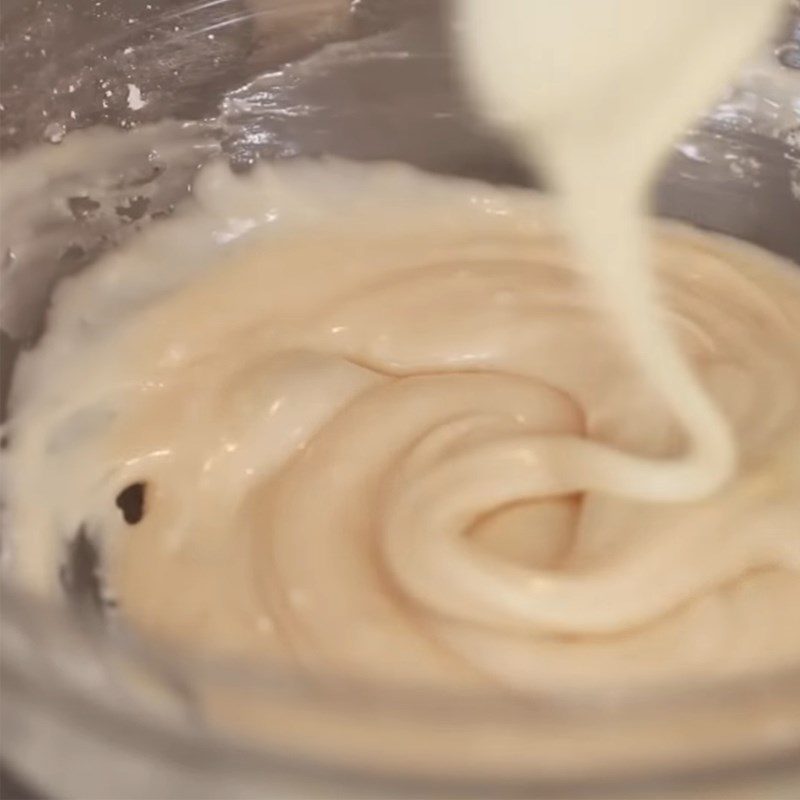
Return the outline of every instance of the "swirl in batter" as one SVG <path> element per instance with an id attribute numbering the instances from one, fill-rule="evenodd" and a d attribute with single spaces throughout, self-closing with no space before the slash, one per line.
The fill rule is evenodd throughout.
<path id="1" fill-rule="evenodd" d="M 428 176 L 401 166 L 298 162 L 259 168 L 244 180 L 219 164 L 201 173 L 192 205 L 58 290 L 45 339 L 17 369 L 11 427 L 11 514 L 15 529 L 40 533 L 16 541 L 15 568 L 26 583 L 52 593 L 64 538 L 81 528 L 102 543 L 108 584 L 126 621 L 144 634 L 246 658 L 283 656 L 308 669 L 457 684 L 489 682 L 530 691 L 719 676 L 787 664 L 800 658 L 800 285 L 791 267 L 751 247 L 665 223 L 655 227 L 660 322 L 665 326 L 735 437 L 740 471 L 712 496 L 673 496 L 645 466 L 679 460 L 687 434 L 580 273 L 572 266 L 549 203 L 528 192 Z M 142 521 L 126 525 L 114 501 L 133 483 L 145 485 Z"/>

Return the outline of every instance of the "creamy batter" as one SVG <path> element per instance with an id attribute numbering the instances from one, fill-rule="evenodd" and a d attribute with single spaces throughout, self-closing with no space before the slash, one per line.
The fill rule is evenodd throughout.
<path id="1" fill-rule="evenodd" d="M 235 178 L 222 163 L 205 169 L 182 212 L 59 289 L 42 343 L 17 368 L 11 425 L 9 500 L 18 578 L 43 593 L 55 593 L 64 540 L 81 528 L 103 546 L 106 584 L 126 622 L 145 634 L 227 655 L 286 657 L 304 668 L 454 684 L 486 683 L 532 691 L 720 676 L 797 663 L 800 653 L 800 282 L 792 267 L 750 247 L 662 223 L 649 238 L 639 217 L 644 188 L 665 144 L 769 23 L 768 4 L 700 3 L 726 47 L 686 47 L 688 10 L 675 3 L 657 28 L 634 13 L 607 67 L 586 76 L 545 49 L 556 69 L 557 91 L 533 92 L 530 76 L 545 40 L 530 46 L 537 1 L 463 4 L 464 50 L 482 103 L 527 153 L 548 165 L 562 198 L 559 214 L 535 194 L 425 175 L 397 165 L 360 166 L 337 162 L 262 165 L 248 178 Z M 133 484 L 144 487 L 143 516 L 133 524 L 124 521 L 114 499 Z M 676 45 L 703 80 L 679 85 L 668 46 Z M 654 91 L 650 76 L 663 79 L 663 107 L 643 107 Z M 563 45 L 565 22 L 552 7 L 548 31 Z M 609 124 L 595 124 L 611 96 L 620 100 Z M 617 2 L 618 11 L 653 5 Z"/>
<path id="2" fill-rule="evenodd" d="M 483 681 L 538 689 L 757 669 L 800 657 L 800 478 L 797 461 L 800 432 L 800 285 L 791 268 L 751 248 L 664 224 L 656 240 L 664 308 L 660 314 L 736 436 L 741 474 L 711 499 L 680 503 L 641 502 L 617 491 L 616 453 L 675 459 L 686 438 L 567 256 L 548 203 L 529 193 L 428 176 L 400 167 L 335 163 L 262 166 L 248 179 L 234 178 L 221 163 L 200 175 L 192 207 L 59 289 L 45 340 L 18 368 L 11 434 L 13 528 L 41 534 L 18 539 L 15 568 L 26 583 L 54 592 L 62 539 L 82 526 L 103 541 L 108 583 L 126 620 L 147 634 L 240 656 L 283 653 L 305 666 L 426 680 Z M 121 489 L 145 483 L 144 518 L 127 526 L 114 502 Z"/>

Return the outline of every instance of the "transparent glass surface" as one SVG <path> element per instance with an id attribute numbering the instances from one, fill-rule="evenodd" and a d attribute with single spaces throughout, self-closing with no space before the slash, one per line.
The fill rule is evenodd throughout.
<path id="1" fill-rule="evenodd" d="M 195 655 L 151 648 L 108 626 L 98 598 L 97 553 L 78 537 L 63 563 L 64 604 L 42 604 L 13 583 L 13 548 L 3 548 L 2 755 L 33 785 L 55 797 L 107 798 L 470 797 L 797 797 L 800 793 L 800 668 L 725 685 L 670 686 L 656 691 L 522 699 L 490 694 L 468 695 L 342 680 L 314 684 L 285 667 L 210 663 Z M 508 184 L 537 185 L 511 152 L 476 120 L 462 95 L 448 42 L 448 8 L 435 0 L 169 0 L 5 1 L 2 10 L 2 159 L 9 163 L 34 146 L 59 147 L 71 132 L 100 124 L 119 131 L 119 147 L 64 166 L 46 183 L 32 179 L 23 191 L 0 191 L 3 259 L 2 332 L 3 402 L 18 350 L 32 346 L 43 329 L 49 296 L 57 281 L 170 213 L 187 196 L 197 169 L 212 158 L 228 159 L 232 169 L 245 172 L 257 160 L 332 155 L 361 160 L 398 159 L 431 171 Z M 787 8 L 786 25 L 703 118 L 676 143 L 653 195 L 657 212 L 747 240 L 800 262 L 800 35 L 795 12 Z M 192 697 L 207 685 L 271 709 L 270 719 L 252 736 L 204 724 Z"/>

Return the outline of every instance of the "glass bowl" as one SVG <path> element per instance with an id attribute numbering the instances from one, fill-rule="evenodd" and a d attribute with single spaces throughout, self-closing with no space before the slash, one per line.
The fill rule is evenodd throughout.
<path id="1" fill-rule="evenodd" d="M 13 583 L 13 542 L 3 550 L 2 757 L 35 786 L 51 796 L 92 798 L 443 797 L 797 797 L 800 792 L 800 668 L 725 684 L 689 685 L 519 700 L 505 695 L 452 693 L 351 680 L 312 683 L 282 665 L 215 664 L 195 655 L 156 649 L 105 626 L 97 584 L 97 556 L 88 540 L 75 537 L 62 569 L 65 603 L 47 604 Z M 427 170 L 504 184 L 537 185 L 513 154 L 474 118 L 461 92 L 447 39 L 447 6 L 431 0 L 173 0 L 98 0 L 92 3 L 6 0 L 3 11 L 1 155 L 10 190 L 1 191 L 3 271 L 2 322 L 3 414 L 15 354 L 35 343 L 45 324 L 48 300 L 56 282 L 168 214 L 189 195 L 196 170 L 210 159 L 226 159 L 235 171 L 246 171 L 258 160 L 334 155 L 361 160 L 401 160 Z M 711 111 L 678 141 L 653 194 L 658 213 L 751 241 L 800 263 L 800 27 L 788 11 L 786 27 L 743 72 Z M 256 733 L 205 725 L 194 701 L 207 687 L 270 711 Z M 78 129 L 106 125 L 113 145 L 65 160 L 63 141 L 79 141 Z M 52 148 L 50 180 L 26 170 L 27 152 L 36 146 Z"/>

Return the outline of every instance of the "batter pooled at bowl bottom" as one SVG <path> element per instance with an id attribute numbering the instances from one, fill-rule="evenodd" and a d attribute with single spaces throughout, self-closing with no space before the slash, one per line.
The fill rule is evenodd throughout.
<path id="1" fill-rule="evenodd" d="M 800 282 L 793 267 L 751 247 L 664 222 L 653 228 L 663 320 L 737 436 L 738 476 L 707 500 L 656 503 L 637 498 L 614 468 L 618 452 L 674 460 L 686 445 L 680 428 L 636 368 L 630 346 L 569 259 L 549 203 L 533 193 L 426 175 L 402 166 L 296 162 L 258 168 L 244 179 L 217 163 L 200 174 L 192 203 L 58 290 L 42 344 L 24 358 L 17 371 L 10 428 L 10 507 L 18 577 L 41 592 L 55 594 L 65 539 L 80 529 L 100 543 L 107 592 L 117 600 L 121 619 L 143 635 L 243 658 L 285 657 L 307 669 L 423 682 L 478 683 L 535 691 L 639 684 L 746 673 L 796 663 L 800 657 Z M 130 485 L 144 494 L 140 518 L 124 520 L 115 500 Z"/>

